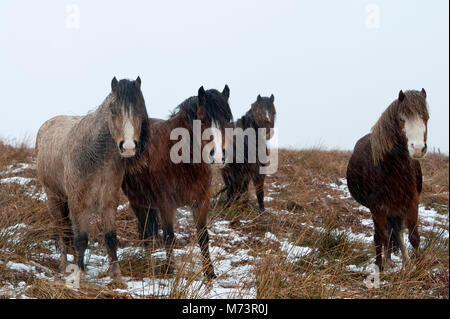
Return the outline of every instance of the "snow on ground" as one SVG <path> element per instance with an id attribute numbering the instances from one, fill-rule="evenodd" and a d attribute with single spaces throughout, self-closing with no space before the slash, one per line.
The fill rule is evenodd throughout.
<path id="1" fill-rule="evenodd" d="M 5 167 L 7 169 L 4 171 L 0 172 L 0 175 L 15 174 L 20 173 L 28 169 L 34 169 L 36 168 L 35 164 L 23 163 L 17 163 L 19 164 L 9 165 Z"/>
<path id="2" fill-rule="evenodd" d="M 335 190 L 338 190 L 342 192 L 344 194 L 338 198 L 342 199 L 346 199 L 351 198 L 351 195 L 349 191 L 347 186 L 347 182 L 346 178 L 340 178 L 338 181 L 339 185 L 335 183 L 328 184 L 329 187 Z"/>
<path id="3" fill-rule="evenodd" d="M 35 179 L 30 178 L 18 177 L 8 177 L 10 178 L 6 178 L 0 179 L 0 184 L 15 183 L 16 183 L 23 186 L 33 181 Z"/>
<path id="4" fill-rule="evenodd" d="M 445 238 L 449 238 L 449 215 L 444 216 L 444 215 L 438 213 L 435 209 L 431 208 L 427 208 L 422 205 L 419 205 L 419 219 L 421 223 L 422 230 L 437 232 L 441 233 Z"/>
<path id="5" fill-rule="evenodd" d="M 231 222 L 217 217 L 209 226 L 211 258 L 218 278 L 208 283 L 204 281 L 201 272 L 201 254 L 197 244 L 189 242 L 195 232 L 191 211 L 182 208 L 177 211 L 176 234 L 177 240 L 185 245 L 174 249 L 175 265 L 175 275 L 167 278 L 144 278 L 138 281 L 134 278 L 122 276 L 128 288 L 115 290 L 136 298 L 155 297 L 166 298 L 177 289 L 183 291 L 187 297 L 202 298 L 257 298 L 254 268 L 260 257 L 249 249 L 245 244 L 252 236 L 232 227 Z M 108 259 L 104 250 L 100 248 L 98 243 L 91 243 L 86 253 L 86 282 L 104 287 L 111 282 L 111 277 L 107 276 Z M 310 247 L 298 246 L 288 240 L 290 234 L 274 234 L 267 231 L 261 239 L 264 245 L 278 242 L 280 251 L 285 255 L 286 261 L 294 263 L 315 251 Z M 435 209 L 422 206 L 418 207 L 422 229 L 429 231 L 441 231 L 448 239 L 448 217 L 438 213 Z M 7 269 L 32 274 L 38 278 L 49 280 L 64 280 L 59 274 L 32 261 L 22 263 L 0 260 Z M 1 178 L 0 184 L 16 183 L 26 188 L 25 194 L 37 200 L 46 201 L 45 193 L 36 190 L 35 185 L 29 185 L 35 179 L 16 176 Z M 15 285 L 8 283 L 0 284 L 0 296 L 4 295 L 16 298 L 28 298 L 23 292 L 29 287 L 22 281 Z M 353 232 L 350 228 L 332 230 L 337 235 L 345 233 L 350 240 L 370 244 L 374 241 L 371 234 Z M 0 237 L 10 237 L 10 240 L 20 240 L 20 234 L 27 226 L 22 223 L 0 230 Z M 351 199 L 345 178 L 341 178 L 336 183 L 326 184 L 330 189 L 341 192 L 337 199 Z M 17 174 L 36 167 L 32 164 L 22 163 L 8 166 L 0 175 Z M 131 256 L 143 254 L 145 248 L 137 247 L 126 247 L 118 249 L 118 260 Z M 43 243 L 49 250 L 48 254 L 41 254 L 40 258 L 59 260 L 59 255 L 52 241 Z M 191 272 L 198 272 L 199 276 L 191 280 L 177 278 L 176 273 L 187 267 Z M 373 225 L 369 210 L 360 205 L 354 210 L 367 213 L 367 218 L 361 218 L 361 224 L 372 229 Z M 272 183 L 268 193 L 273 196 L 289 185 Z M 152 258 L 161 260 L 165 259 L 165 249 L 157 249 L 151 253 Z M 346 270 L 353 272 L 365 272 L 367 266 L 346 265 Z M 283 210 L 278 211 L 269 207 L 267 211 L 272 214 L 293 215 L 294 213 Z M 128 209 L 129 203 L 118 206 L 118 211 Z M 325 231 L 325 228 L 302 224 L 307 227 L 312 227 L 318 231 Z M 393 262 L 400 263 L 400 256 L 393 256 Z M 275 199 L 267 195 L 264 199 L 268 203 Z M 74 261 L 73 255 L 68 255 L 69 263 Z M 244 225 L 252 221 L 242 220 L 239 223 Z M 328 198 L 335 199 L 331 195 L 327 194 Z"/>
<path id="6" fill-rule="evenodd" d="M 435 232 L 442 233 L 443 237 L 449 238 L 449 214 L 445 215 L 441 214 L 433 208 L 427 208 L 422 205 L 419 205 L 419 221 L 422 230 Z M 335 183 L 327 184 L 330 188 L 341 191 L 344 194 L 338 197 L 341 199 L 351 198 L 351 196 L 347 186 L 347 182 L 345 178 L 341 178 L 339 181 L 339 186 Z M 368 237 L 362 234 L 351 234 L 351 237 L 353 237 L 357 240 L 368 241 Z M 373 222 L 369 214 L 368 219 L 362 219 L 361 223 L 365 226 L 373 226 Z M 369 209 L 363 206 L 359 206 L 356 210 L 365 212 L 370 213 Z"/>

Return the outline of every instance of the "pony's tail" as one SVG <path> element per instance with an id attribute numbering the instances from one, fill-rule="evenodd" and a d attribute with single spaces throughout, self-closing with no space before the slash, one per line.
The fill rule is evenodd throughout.
<path id="1" fill-rule="evenodd" d="M 400 247 L 400 240 L 402 240 L 402 238 L 400 238 L 402 223 L 402 221 L 401 217 L 397 216 L 388 216 L 387 219 L 388 230 L 390 233 L 390 244 L 394 252 L 397 253 Z"/>

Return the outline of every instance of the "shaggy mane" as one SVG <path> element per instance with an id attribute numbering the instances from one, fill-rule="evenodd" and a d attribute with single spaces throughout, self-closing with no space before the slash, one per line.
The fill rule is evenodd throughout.
<path id="1" fill-rule="evenodd" d="M 372 128 L 371 136 L 370 137 L 373 160 L 376 166 L 394 147 L 400 143 L 399 139 L 401 135 L 398 125 L 396 122 L 399 115 L 401 114 L 407 118 L 411 118 L 416 115 L 428 119 L 429 116 L 425 96 L 419 91 L 412 90 L 404 92 L 405 96 L 404 100 L 401 102 L 397 99 L 385 110 Z"/>
<path id="2" fill-rule="evenodd" d="M 223 96 L 220 92 L 214 89 L 209 90 L 205 91 L 206 95 L 206 99 L 205 108 L 207 118 L 212 122 L 216 122 L 221 126 L 219 127 L 224 127 L 233 120 L 233 117 L 229 106 L 227 102 Z M 177 106 L 170 116 L 170 120 L 177 116 L 181 116 L 185 117 L 188 122 L 192 125 L 193 121 L 197 119 L 198 96 L 192 96 Z"/>

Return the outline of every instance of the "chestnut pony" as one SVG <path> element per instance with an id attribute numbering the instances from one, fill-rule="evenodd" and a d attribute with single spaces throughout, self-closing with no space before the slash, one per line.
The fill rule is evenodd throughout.
<path id="1" fill-rule="evenodd" d="M 50 213 L 53 217 L 61 254 L 60 268 L 64 272 L 67 262 L 67 247 L 73 241 L 75 245 L 78 267 L 84 272 L 84 256 L 88 243 L 88 226 L 90 217 L 94 214 L 99 214 L 102 220 L 104 236 L 109 258 L 110 268 L 115 283 L 122 284 L 116 251 L 117 243 L 115 228 L 115 216 L 125 170 L 137 172 L 147 165 L 147 158 L 143 156 L 149 136 L 148 117 L 144 100 L 140 87 L 141 83 L 139 76 L 135 81 L 123 80 L 119 81 L 114 77 L 111 83 L 112 90 L 103 103 L 94 111 L 85 116 L 58 116 L 45 122 L 39 130 L 36 142 L 38 177 L 43 186 L 48 198 L 47 204 Z"/>
<path id="2" fill-rule="evenodd" d="M 385 263 L 387 267 L 391 262 L 391 251 L 400 248 L 404 265 L 409 259 L 403 239 L 403 231 L 406 226 L 409 231 L 409 240 L 414 249 L 417 257 L 419 253 L 420 236 L 418 230 L 418 211 L 419 197 L 422 187 L 422 175 L 420 163 L 417 159 L 425 156 L 427 149 L 427 122 L 429 118 L 426 100 L 426 93 L 423 88 L 421 92 L 414 90 L 404 92 L 400 91 L 398 97 L 383 113 L 372 129 L 371 134 L 366 135 L 357 142 L 347 168 L 347 181 L 350 193 L 357 202 L 370 209 L 374 223 L 375 230 L 374 239 L 376 250 L 376 264 L 381 271 Z M 384 260 L 381 256 L 384 247 Z"/>
<path id="3" fill-rule="evenodd" d="M 126 174 L 122 187 L 138 220 L 138 229 L 142 239 L 156 239 L 158 235 L 158 219 L 163 229 L 163 239 L 166 248 L 167 266 L 171 269 L 173 244 L 175 240 L 174 231 L 174 217 L 177 208 L 186 206 L 191 207 L 197 232 L 198 243 L 201 249 L 204 273 L 209 279 L 215 276 L 209 253 L 209 238 L 207 228 L 207 219 L 210 203 L 211 192 L 212 165 L 203 161 L 195 163 L 191 160 L 195 154 L 186 162 L 175 163 L 172 159 L 171 151 L 175 145 L 182 142 L 172 139 L 172 132 L 177 129 L 184 128 L 192 139 L 194 128 L 194 120 L 201 120 L 201 131 L 213 127 L 221 131 L 223 142 L 225 127 L 231 125 L 232 115 L 228 102 L 230 91 L 226 85 L 222 93 L 214 89 L 205 91 L 202 86 L 198 91 L 198 96 L 190 97 L 180 104 L 167 121 L 162 120 L 150 119 L 151 135 L 148 154 L 154 153 L 148 160 L 148 170 L 138 174 L 130 173 Z M 210 154 L 215 158 L 214 152 L 222 153 L 227 143 L 222 143 L 222 150 L 213 149 Z M 193 144 L 189 140 L 186 148 L 192 152 L 194 148 Z M 223 165 L 224 159 L 221 155 L 221 161 Z M 206 143 L 202 140 L 202 147 Z"/>

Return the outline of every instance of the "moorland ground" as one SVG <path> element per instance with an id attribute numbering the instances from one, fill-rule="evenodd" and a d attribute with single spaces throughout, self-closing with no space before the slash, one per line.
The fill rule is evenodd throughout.
<path id="1" fill-rule="evenodd" d="M 22 144 L 10 145 L 0 141 L 0 298 L 231 298 L 235 297 L 252 298 L 449 298 L 449 241 L 448 237 L 449 159 L 447 155 L 431 152 L 421 161 L 424 179 L 419 212 L 422 256 L 402 268 L 399 256 L 394 256 L 394 268 L 381 274 L 379 288 L 368 289 L 364 282 L 368 276 L 367 267 L 374 262 L 373 227 L 370 213 L 352 199 L 346 186 L 345 174 L 350 152 L 317 148 L 299 150 L 279 149 L 279 172 L 266 178 L 265 191 L 266 214 L 259 216 L 254 190 L 250 188 L 249 203 L 239 203 L 225 210 L 220 199 L 213 197 L 209 218 L 210 240 L 212 260 L 218 278 L 211 282 L 204 281 L 201 271 L 200 251 L 195 242 L 195 229 L 188 208 L 178 210 L 176 226 L 175 271 L 169 274 L 163 272 L 164 249 L 158 246 L 144 248 L 138 237 L 136 220 L 123 195 L 120 201 L 116 221 L 119 244 L 118 252 L 122 275 L 127 284 L 127 289 L 116 289 L 109 285 L 111 279 L 107 271 L 108 264 L 99 219 L 92 216 L 89 248 L 86 255 L 87 269 L 86 279 L 77 290 L 67 287 L 65 279 L 58 271 L 59 254 L 52 236 L 52 222 L 46 208 L 45 195 L 36 177 L 34 149 Z M 215 195 L 223 184 L 219 173 L 215 171 L 213 186 Z"/>

